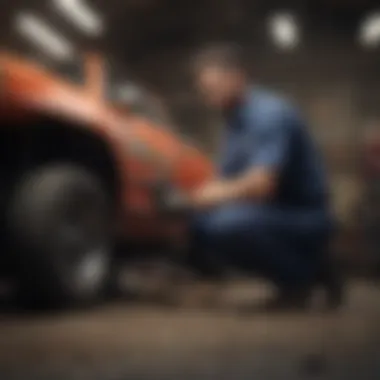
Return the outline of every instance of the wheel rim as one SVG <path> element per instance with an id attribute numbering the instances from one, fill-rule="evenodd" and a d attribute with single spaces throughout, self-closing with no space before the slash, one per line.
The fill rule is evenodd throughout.
<path id="1" fill-rule="evenodd" d="M 106 248 L 97 248 L 86 253 L 80 262 L 76 266 L 72 277 L 73 285 L 83 293 L 87 293 L 96 289 L 102 284 L 106 276 L 107 272 L 108 264 Z"/>
<path id="2" fill-rule="evenodd" d="M 107 218 L 103 208 L 90 196 L 84 194 L 84 197 L 77 197 L 74 202 L 67 204 L 63 208 L 60 220 L 54 228 L 55 241 L 61 243 L 55 249 L 58 259 L 58 272 L 70 290 L 84 297 L 88 297 L 92 293 L 96 293 L 103 284 L 108 272 L 109 262 L 109 248 Z"/>

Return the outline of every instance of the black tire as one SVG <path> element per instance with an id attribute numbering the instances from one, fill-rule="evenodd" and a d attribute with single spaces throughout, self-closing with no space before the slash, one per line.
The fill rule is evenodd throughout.
<path id="1" fill-rule="evenodd" d="M 98 300 L 103 294 L 109 273 L 112 247 L 112 217 L 109 200 L 100 180 L 87 170 L 73 165 L 51 165 L 34 169 L 17 184 L 9 206 L 9 225 L 15 248 L 16 268 L 23 289 L 27 289 L 28 299 L 45 306 L 53 307 L 84 306 Z"/>

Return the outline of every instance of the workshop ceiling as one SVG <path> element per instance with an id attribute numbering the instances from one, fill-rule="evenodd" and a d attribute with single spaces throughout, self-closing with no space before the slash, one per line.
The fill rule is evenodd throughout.
<path id="1" fill-rule="evenodd" d="M 118 62 L 127 62 L 130 66 L 159 52 L 166 52 L 195 47 L 205 40 L 222 39 L 237 39 L 252 33 L 252 27 L 261 25 L 266 14 L 277 9 L 295 10 L 312 25 L 320 24 L 328 28 L 339 28 L 352 21 L 352 30 L 360 17 L 376 7 L 376 0 L 289 0 L 284 6 L 284 1 L 276 0 L 116 0 L 71 0 L 75 2 L 83 2 L 97 11 L 104 24 L 104 32 L 97 36 L 88 36 L 75 27 L 52 6 L 54 0 L 0 0 L 0 43 L 5 47 L 14 49 L 23 53 L 40 58 L 44 55 L 21 36 L 14 31 L 15 16 L 21 12 L 30 12 L 45 20 L 74 44 L 78 50 L 89 49 L 100 50 Z"/>

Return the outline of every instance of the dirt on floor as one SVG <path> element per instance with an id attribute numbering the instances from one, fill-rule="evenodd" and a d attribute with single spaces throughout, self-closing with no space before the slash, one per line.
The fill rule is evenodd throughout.
<path id="1" fill-rule="evenodd" d="M 104 305 L 94 310 L 48 315 L 25 315 L 4 310 L 0 316 L 0 379 L 56 380 L 87 379 L 133 380 L 146 379 L 178 380 L 195 379 L 235 380 L 242 379 L 306 379 L 310 378 L 333 379 L 378 379 L 380 375 L 380 287 L 374 284 L 356 282 L 349 285 L 348 296 L 344 306 L 338 311 L 326 313 L 315 310 L 305 312 L 270 315 L 263 313 L 244 315 L 236 313 L 233 301 L 245 299 L 254 294 L 260 296 L 262 289 L 256 284 L 232 284 L 228 290 L 230 305 L 222 310 L 173 309 L 121 302 Z"/>

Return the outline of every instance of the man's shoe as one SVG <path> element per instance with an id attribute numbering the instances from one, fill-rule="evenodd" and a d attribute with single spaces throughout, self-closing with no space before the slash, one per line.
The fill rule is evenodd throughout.
<path id="1" fill-rule="evenodd" d="M 255 304 L 246 305 L 238 309 L 238 313 L 239 312 L 243 314 L 248 314 L 256 312 L 267 312 L 271 313 L 280 312 L 290 312 L 301 311 L 306 310 L 309 306 L 311 298 L 312 292 L 312 287 L 305 287 L 300 289 L 280 289 L 278 293 L 275 297 L 265 301 L 261 303 Z"/>
<path id="2" fill-rule="evenodd" d="M 342 304 L 344 300 L 344 282 L 341 276 L 331 263 L 323 268 L 317 280 L 317 285 L 321 285 L 325 292 L 326 305 L 328 309 L 333 310 L 339 308 Z"/>

